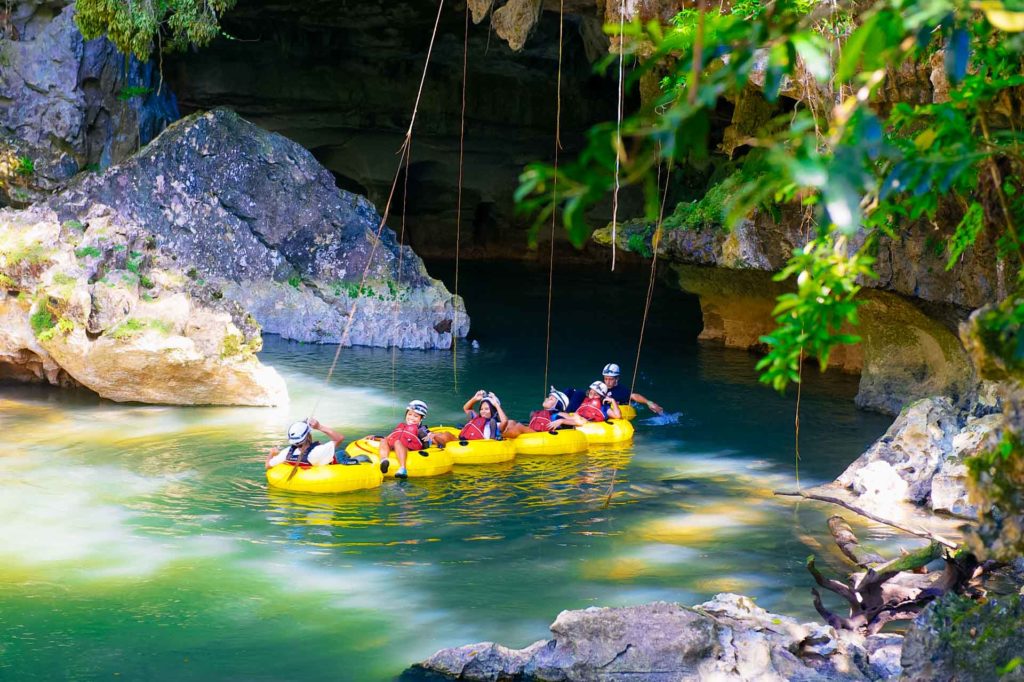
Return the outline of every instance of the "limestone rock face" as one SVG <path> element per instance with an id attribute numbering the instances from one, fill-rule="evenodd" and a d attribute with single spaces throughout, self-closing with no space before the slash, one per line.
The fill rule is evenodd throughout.
<path id="1" fill-rule="evenodd" d="M 64 0 L 49 1 L 25 0 L 13 4 L 9 34 L 0 38 L 0 204 L 24 206 L 65 185 L 76 172 L 87 167 L 103 167 L 127 158 L 179 115 L 175 101 L 166 87 L 158 91 L 156 64 L 143 64 L 132 58 L 127 60 L 105 39 L 85 41 L 75 25 L 73 4 Z M 13 173 L 5 168 L 4 155 L 32 161 L 31 173 L 25 167 Z"/>
<path id="2" fill-rule="evenodd" d="M 722 593 L 710 601 L 693 608 L 662 602 L 619 608 L 595 608 L 562 612 L 551 626 L 552 639 L 539 641 L 522 650 L 514 650 L 489 642 L 440 651 L 415 667 L 460 680 L 618 681 L 673 682 L 681 680 L 855 680 L 891 678 L 893 653 L 898 651 L 901 637 L 887 634 L 884 641 L 862 643 L 839 635 L 830 627 L 817 624 L 801 624 L 792 618 L 766 612 L 744 596 Z"/>
<path id="3" fill-rule="evenodd" d="M 462 302 L 428 275 L 422 262 L 409 246 L 400 247 L 394 232 L 385 227 L 376 239 L 380 217 L 368 199 L 337 189 L 332 176 L 305 149 L 287 139 L 254 126 L 226 109 L 191 116 L 172 125 L 136 157 L 101 174 L 84 178 L 48 203 L 63 219 L 84 221 L 94 206 L 105 206 L 130 223 L 146 226 L 159 247 L 174 255 L 179 269 L 217 289 L 218 294 L 250 311 L 266 331 L 301 341 L 428 348 L 449 348 L 454 336 L 465 336 L 470 324 Z M 347 321 L 354 302 L 356 313 L 350 326 Z"/>
<path id="4" fill-rule="evenodd" d="M 989 445 L 989 438 L 1001 425 L 1002 415 L 993 414 L 977 417 L 954 407 L 947 397 L 924 399 L 913 403 L 902 412 L 887 432 L 837 478 L 836 482 L 860 496 L 860 504 L 883 510 L 899 502 L 927 505 L 933 510 L 971 519 L 977 518 L 977 509 L 968 502 L 965 460 Z"/>
<path id="5" fill-rule="evenodd" d="M 0 211 L 0 378 L 86 387 L 111 400 L 171 404 L 276 405 L 289 399 L 283 379 L 271 368 L 263 366 L 254 356 L 262 344 L 258 327 L 236 306 L 211 298 L 209 291 L 192 283 L 175 269 L 174 255 L 156 246 L 144 228 L 95 209 L 82 221 L 59 222 L 52 211 L 36 208 L 21 211 Z"/>

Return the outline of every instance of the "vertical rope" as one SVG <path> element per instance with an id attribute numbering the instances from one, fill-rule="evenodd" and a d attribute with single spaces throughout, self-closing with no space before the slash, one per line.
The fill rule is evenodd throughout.
<path id="1" fill-rule="evenodd" d="M 456 333 L 458 326 L 458 303 L 462 201 L 464 174 L 464 147 L 467 79 L 468 69 L 468 37 L 470 17 L 469 3 L 467 2 L 465 12 L 464 45 L 461 105 L 459 165 L 457 199 L 455 262 L 452 341 L 453 357 L 453 377 L 454 391 L 458 394 L 458 353 Z"/>
<path id="2" fill-rule="evenodd" d="M 652 258 L 647 293 L 638 344 L 630 390 L 631 396 L 635 391 L 635 386 L 637 378 L 641 352 L 649 310 L 652 303 L 660 241 L 663 229 L 663 221 L 672 169 L 671 158 L 668 167 L 659 210 L 658 220 L 655 232 L 652 238 Z M 659 166 L 659 180 L 660 178 L 660 164 Z"/>
<path id="3" fill-rule="evenodd" d="M 546 340 L 545 354 L 544 381 L 542 388 L 542 394 L 546 395 L 549 389 L 551 330 L 553 303 L 553 279 L 555 244 L 555 228 L 557 216 L 557 195 L 559 152 L 561 148 L 560 135 L 562 66 L 564 27 L 564 0 L 560 0 L 559 21 L 558 61 L 556 83 L 556 110 L 554 160 L 553 165 L 554 169 L 552 195 L 552 209 L 549 242 L 549 265 Z"/>
<path id="4" fill-rule="evenodd" d="M 360 280 L 359 291 L 362 290 L 378 246 L 381 240 L 381 235 L 389 214 L 400 173 L 408 151 L 427 73 L 433 49 L 436 39 L 444 0 L 439 0 L 438 11 L 427 53 L 422 74 L 413 109 L 409 126 L 399 150 L 399 161 L 388 196 L 368 259 Z M 348 339 L 355 314 L 359 297 L 355 296 L 351 304 L 348 317 L 340 340 L 324 382 L 324 387 L 328 386 L 335 370 L 340 356 L 341 349 Z M 314 416 L 322 398 L 322 393 L 318 397 L 309 418 Z"/>
<path id="5" fill-rule="evenodd" d="M 621 132 L 624 104 L 624 92 L 623 88 L 624 74 L 624 26 L 625 0 L 619 0 L 619 52 L 617 98 L 617 114 L 615 148 L 615 170 L 612 213 L 612 257 L 611 270 L 614 271 L 616 265 L 618 200 L 620 188 L 620 171 L 622 148 L 622 139 Z"/>
<path id="6" fill-rule="evenodd" d="M 405 171 L 403 183 L 401 222 L 399 249 L 398 275 L 396 279 L 396 289 L 394 294 L 393 317 L 392 328 L 396 328 L 398 318 L 401 278 L 404 262 L 404 249 L 405 243 L 408 185 L 411 154 L 411 138 L 405 156 Z M 397 344 L 393 342 L 391 346 L 391 361 L 392 379 L 391 383 L 393 419 L 397 417 L 397 378 L 396 374 Z"/>

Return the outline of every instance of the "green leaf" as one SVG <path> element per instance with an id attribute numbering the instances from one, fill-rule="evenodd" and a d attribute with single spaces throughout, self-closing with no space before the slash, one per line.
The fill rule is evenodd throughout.
<path id="1" fill-rule="evenodd" d="M 862 60 L 865 44 L 877 25 L 879 14 L 874 14 L 867 19 L 847 40 L 842 49 L 842 56 L 836 70 L 836 80 L 840 82 L 848 81 L 857 70 Z"/>

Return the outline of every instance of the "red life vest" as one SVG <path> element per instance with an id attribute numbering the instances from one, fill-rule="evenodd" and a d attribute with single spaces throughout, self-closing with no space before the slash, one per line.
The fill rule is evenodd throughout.
<path id="1" fill-rule="evenodd" d="M 602 409 L 602 400 L 598 397 L 593 398 L 585 398 L 576 411 L 577 414 L 588 421 L 600 422 L 605 420 L 605 415 Z"/>
<path id="2" fill-rule="evenodd" d="M 498 425 L 496 420 L 478 416 L 468 421 L 459 434 L 460 440 L 472 440 L 485 439 L 485 432 L 484 430 L 489 422 L 491 425 L 491 434 L 490 438 L 494 439 L 499 435 L 498 430 Z"/>
<path id="3" fill-rule="evenodd" d="M 537 432 L 548 431 L 551 429 L 552 417 L 555 413 L 549 410 L 544 409 L 531 412 L 528 427 L 533 431 Z"/>
<path id="4" fill-rule="evenodd" d="M 420 450 L 424 448 L 418 434 L 421 425 L 409 424 L 404 422 L 397 425 L 390 435 L 386 438 L 389 446 L 394 447 L 395 443 L 400 441 L 410 450 Z"/>

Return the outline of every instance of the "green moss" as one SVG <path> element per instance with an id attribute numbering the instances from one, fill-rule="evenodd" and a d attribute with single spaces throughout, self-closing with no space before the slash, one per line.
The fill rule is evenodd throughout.
<path id="1" fill-rule="evenodd" d="M 0 288 L 9 289 L 15 287 L 15 283 L 13 279 L 7 275 L 0 273 Z"/>
<path id="2" fill-rule="evenodd" d="M 50 341 L 58 334 L 66 336 L 72 332 L 75 326 L 73 320 L 62 316 L 57 320 L 55 325 L 37 334 L 38 339 L 42 342 Z"/>
<path id="3" fill-rule="evenodd" d="M 24 265 L 31 266 L 38 266 L 43 264 L 50 258 L 51 252 L 38 242 L 25 245 L 4 254 L 0 251 L 0 255 L 5 255 L 9 267 L 15 267 Z"/>
<path id="4" fill-rule="evenodd" d="M 35 172 L 34 160 L 28 156 L 19 156 L 17 159 L 17 164 L 15 167 L 15 172 L 23 176 L 32 176 Z"/>
<path id="5" fill-rule="evenodd" d="M 36 311 L 31 314 L 29 321 L 34 334 L 38 337 L 45 332 L 55 327 L 56 321 L 47 306 L 43 303 Z"/>
<path id="6" fill-rule="evenodd" d="M 287 283 L 297 289 L 301 286 L 302 280 L 299 275 L 295 274 L 288 278 Z"/>
<path id="7" fill-rule="evenodd" d="M 152 319 L 128 318 L 106 334 L 116 340 L 124 340 L 149 330 L 156 331 L 165 335 L 169 335 L 172 329 L 170 324 L 162 320 Z"/>
<path id="8" fill-rule="evenodd" d="M 1002 670 L 1015 668 L 1014 660 L 1019 656 L 1024 639 L 1024 601 L 1017 597 L 1007 597 L 980 602 L 961 596 L 949 595 L 931 605 L 927 613 L 927 623 L 937 634 L 938 644 L 943 653 L 941 657 L 952 665 L 958 679 L 996 679 Z"/>
<path id="9" fill-rule="evenodd" d="M 75 230 L 80 231 L 85 231 L 86 227 L 83 223 L 77 220 L 67 220 L 62 223 L 62 226 L 67 229 Z"/>
<path id="10" fill-rule="evenodd" d="M 146 96 L 153 92 L 153 88 L 142 86 L 123 86 L 117 95 L 117 98 L 122 101 L 128 101 L 133 98 Z"/>
<path id="11" fill-rule="evenodd" d="M 220 356 L 223 359 L 233 358 L 246 359 L 250 358 L 258 351 L 262 344 L 261 340 L 257 339 L 252 342 L 246 342 L 243 336 L 237 333 L 230 333 L 224 336 Z"/>
<path id="12" fill-rule="evenodd" d="M 671 215 L 665 218 L 664 225 L 665 229 L 699 230 L 704 229 L 720 229 L 726 226 L 730 215 L 736 208 L 741 188 L 757 181 L 765 172 L 765 166 L 758 156 L 750 156 L 741 162 L 728 164 L 712 177 L 709 185 L 702 196 L 696 201 L 679 203 Z"/>
<path id="13" fill-rule="evenodd" d="M 55 273 L 52 279 L 53 283 L 60 286 L 74 285 L 78 282 L 76 278 L 63 272 Z"/>
<path id="14" fill-rule="evenodd" d="M 101 255 L 101 251 L 95 246 L 90 245 L 90 246 L 83 247 L 75 250 L 76 257 L 80 259 L 89 258 L 96 258 Z"/>

